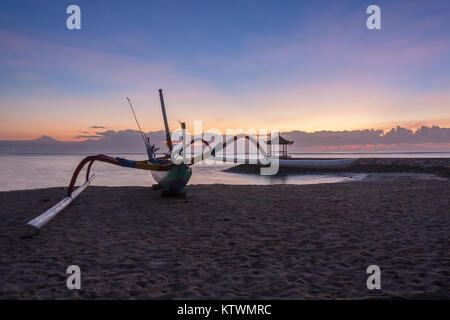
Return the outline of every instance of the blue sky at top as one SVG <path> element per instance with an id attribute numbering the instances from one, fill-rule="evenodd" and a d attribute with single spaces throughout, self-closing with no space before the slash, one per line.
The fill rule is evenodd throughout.
<path id="1" fill-rule="evenodd" d="M 0 93 L 3 97 L 0 112 L 13 121 L 20 116 L 7 106 L 17 100 L 18 109 L 23 111 L 30 105 L 22 96 L 42 101 L 46 98 L 55 103 L 60 96 L 76 99 L 113 99 L 117 93 L 147 88 L 170 87 L 178 91 L 185 85 L 195 96 L 186 98 L 188 106 L 194 106 L 204 91 L 208 103 L 218 107 L 198 106 L 198 112 L 207 110 L 219 119 L 223 108 L 236 112 L 246 108 L 254 112 L 266 112 L 277 100 L 293 116 L 308 112 L 306 104 L 297 104 L 300 100 L 321 106 L 325 114 L 347 106 L 349 101 L 362 101 L 368 94 L 381 105 L 377 115 L 373 104 L 367 107 L 377 120 L 372 124 L 402 120 L 402 113 L 412 98 L 417 97 L 416 101 L 431 99 L 428 114 L 417 105 L 404 121 L 426 121 L 450 116 L 444 108 L 450 86 L 450 1 L 217 1 L 55 1 L 4 1 L 0 2 L 0 35 L 2 40 L 0 58 Z M 378 4 L 382 10 L 382 30 L 370 31 L 365 26 L 365 10 L 369 4 Z M 71 4 L 80 5 L 82 13 L 82 31 L 70 31 L 65 28 L 66 8 Z M 32 109 L 47 115 L 56 107 L 32 105 Z M 369 126 L 368 121 L 356 119 L 348 128 Z M 321 88 L 332 95 L 334 103 L 322 100 Z M 358 93 L 354 99 L 339 92 L 353 89 Z M 350 115 L 356 105 L 347 110 Z M 387 104 L 395 99 L 395 105 Z M 384 118 L 380 112 L 388 112 Z M 115 127 L 121 125 L 114 120 Z"/>

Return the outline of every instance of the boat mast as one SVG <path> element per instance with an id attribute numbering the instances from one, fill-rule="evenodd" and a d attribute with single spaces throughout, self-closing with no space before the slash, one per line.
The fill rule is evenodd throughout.
<path id="1" fill-rule="evenodd" d="M 171 136 L 168 124 L 166 113 L 164 100 L 163 96 L 162 89 L 159 89 L 159 94 L 160 98 L 161 106 L 163 117 L 165 129 L 166 136 L 166 140 L 167 146 L 169 149 L 170 152 L 172 149 L 172 145 Z"/>

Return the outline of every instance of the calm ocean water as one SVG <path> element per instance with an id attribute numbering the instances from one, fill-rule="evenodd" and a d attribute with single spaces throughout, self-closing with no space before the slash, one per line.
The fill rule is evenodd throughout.
<path id="1" fill-rule="evenodd" d="M 77 164 L 84 158 L 87 154 L 16 154 L 14 155 L 0 155 L 0 191 L 30 189 L 52 187 L 66 187 Z M 363 174 L 321 175 L 294 175 L 287 177 L 272 177 L 223 172 L 223 170 L 236 164 L 228 164 L 218 163 L 213 165 L 197 164 L 193 166 L 193 176 L 188 184 L 258 184 L 262 185 L 271 184 L 307 184 L 340 182 L 364 178 Z M 119 167 L 103 163 L 95 162 L 91 172 L 96 173 L 96 179 L 91 184 L 101 186 L 150 186 L 155 182 L 148 171 Z M 314 154 L 292 154 L 292 156 L 309 158 L 380 157 L 407 158 L 450 157 L 450 153 L 367 153 L 363 154 L 339 153 L 316 153 Z M 110 156 L 118 156 L 135 160 L 146 160 L 146 154 L 124 154 L 116 155 L 110 154 Z M 79 183 L 85 178 L 80 174 Z"/>

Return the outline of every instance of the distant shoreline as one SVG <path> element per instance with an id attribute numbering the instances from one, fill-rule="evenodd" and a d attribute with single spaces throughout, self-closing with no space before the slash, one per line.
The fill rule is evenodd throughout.
<path id="1" fill-rule="evenodd" d="M 450 178 L 450 158 L 361 158 L 358 163 L 348 168 L 338 169 L 315 169 L 293 168 L 280 167 L 278 173 L 279 176 L 294 174 L 317 174 L 324 173 L 328 174 L 337 173 L 423 173 L 432 174 L 443 177 Z M 260 165 L 244 164 L 241 164 L 225 169 L 224 172 L 229 172 L 247 174 L 260 174 Z"/>

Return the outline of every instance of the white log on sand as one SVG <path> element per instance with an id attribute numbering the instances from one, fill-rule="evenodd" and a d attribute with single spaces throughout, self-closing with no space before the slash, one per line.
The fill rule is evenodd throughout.
<path id="1" fill-rule="evenodd" d="M 49 209 L 39 216 L 32 220 L 26 224 L 38 229 L 42 228 L 46 224 L 60 212 L 65 208 L 77 197 L 86 189 L 95 177 L 94 173 L 87 181 L 76 190 L 72 192 L 71 196 L 66 197 L 54 206 Z"/>

